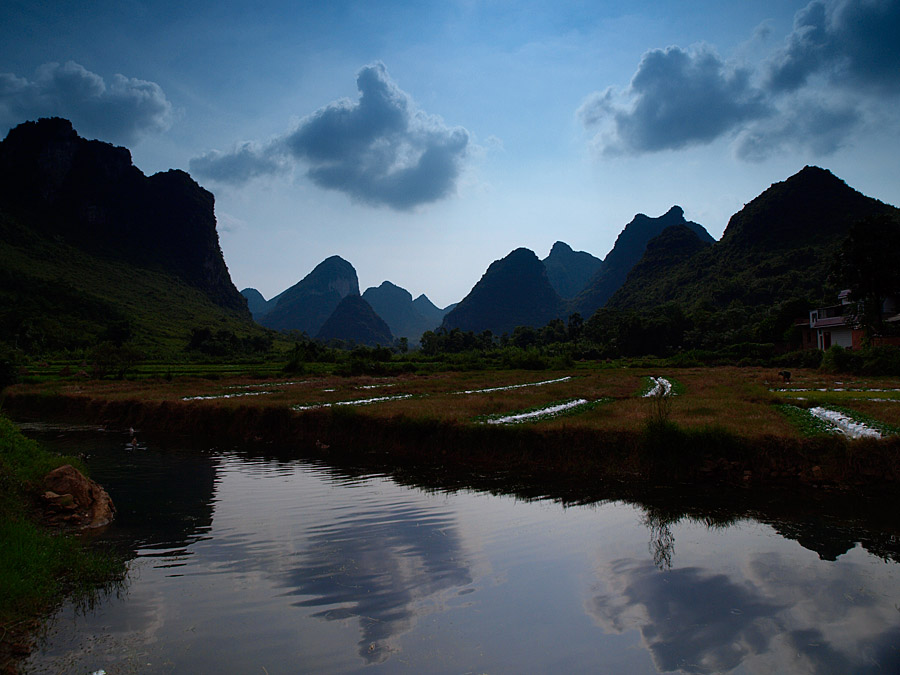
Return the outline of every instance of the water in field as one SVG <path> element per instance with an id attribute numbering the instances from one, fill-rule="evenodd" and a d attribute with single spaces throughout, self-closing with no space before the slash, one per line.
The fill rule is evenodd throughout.
<path id="1" fill-rule="evenodd" d="M 148 443 L 142 451 L 127 451 L 118 435 L 56 430 L 31 433 L 69 451 L 84 452 L 94 477 L 108 488 L 119 509 L 117 521 L 101 536 L 134 553 L 124 590 L 100 598 L 90 609 L 65 606 L 50 620 L 40 645 L 23 667 L 27 673 L 267 673 L 428 672 L 432 673 L 881 672 L 900 672 L 900 543 L 890 531 L 897 519 L 891 513 L 879 524 L 810 509 L 806 515 L 786 517 L 779 503 L 748 516 L 703 498 L 703 507 L 691 508 L 690 492 L 637 502 L 607 501 L 565 506 L 558 500 L 489 493 L 409 476 L 398 478 L 243 452 Z"/>

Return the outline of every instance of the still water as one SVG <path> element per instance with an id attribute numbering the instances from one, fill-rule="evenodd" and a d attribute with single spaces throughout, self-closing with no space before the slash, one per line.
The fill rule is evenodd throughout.
<path id="1" fill-rule="evenodd" d="M 127 451 L 121 434 L 32 428 L 27 432 L 59 450 L 84 453 L 93 477 L 106 486 L 118 508 L 117 521 L 100 536 L 133 554 L 125 587 L 98 599 L 92 608 L 65 606 L 50 620 L 40 645 L 23 667 L 26 673 L 275 673 L 421 672 L 446 673 L 867 672 L 900 673 L 900 545 L 890 531 L 811 510 L 797 519 L 767 514 L 766 509 L 721 510 L 707 500 L 695 510 L 663 508 L 658 501 L 531 499 L 514 490 L 479 491 L 474 488 L 338 468 L 315 462 L 149 441 L 143 450 Z M 772 513 L 784 511 L 773 500 Z"/>

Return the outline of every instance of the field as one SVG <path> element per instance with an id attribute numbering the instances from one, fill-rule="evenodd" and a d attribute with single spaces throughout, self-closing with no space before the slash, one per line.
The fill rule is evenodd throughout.
<path id="1" fill-rule="evenodd" d="M 779 483 L 862 488 L 896 485 L 900 480 L 900 385 L 898 378 L 845 379 L 813 371 L 797 371 L 788 385 L 770 369 L 721 367 L 656 370 L 579 364 L 568 371 L 488 371 L 371 377 L 255 375 L 97 380 L 66 378 L 13 386 L 7 390 L 4 406 L 15 419 L 88 422 L 116 430 L 134 427 L 140 437 L 156 433 L 179 433 L 221 444 L 266 444 L 309 457 L 438 465 L 482 472 L 518 472 L 524 475 L 584 480 L 717 482 L 742 485 Z M 668 395 L 649 395 L 664 379 Z"/>
<path id="2" fill-rule="evenodd" d="M 13 387 L 8 394 L 14 399 L 19 396 L 57 396 L 109 401 L 200 405 L 228 409 L 254 407 L 293 409 L 297 415 L 332 408 L 352 409 L 373 419 L 422 419 L 466 425 L 579 400 L 587 403 L 551 417 L 531 416 L 521 422 L 548 429 L 573 428 L 601 431 L 640 431 L 650 418 L 653 399 L 643 396 L 652 386 L 651 377 L 664 377 L 672 383 L 668 420 L 686 429 L 715 427 L 748 439 L 763 436 L 799 438 L 810 431 L 784 412 L 784 403 L 804 409 L 819 406 L 833 407 L 858 413 L 861 419 L 874 420 L 889 431 L 900 426 L 900 378 L 849 379 L 810 371 L 795 372 L 787 385 L 770 369 L 729 367 L 674 369 L 667 373 L 637 368 L 575 368 L 565 371 L 517 371 L 446 373 L 389 377 L 285 376 L 274 373 L 238 374 L 239 366 L 207 378 L 185 376 L 118 380 L 57 379 Z"/>

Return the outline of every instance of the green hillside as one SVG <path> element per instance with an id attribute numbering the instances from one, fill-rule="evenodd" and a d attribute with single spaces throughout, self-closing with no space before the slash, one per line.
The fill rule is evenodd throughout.
<path id="1" fill-rule="evenodd" d="M 774 184 L 731 218 L 721 241 L 708 246 L 698 246 L 685 236 L 665 241 L 674 231 L 656 240 L 627 282 L 610 298 L 606 308 L 651 313 L 667 303 L 674 303 L 685 313 L 691 326 L 682 346 L 713 348 L 740 342 L 780 342 L 786 339 L 795 319 L 817 304 L 834 304 L 841 281 L 832 274 L 835 257 L 854 224 L 874 216 L 900 213 L 896 208 L 860 194 L 825 169 L 807 167 L 785 181 Z"/>
<path id="2" fill-rule="evenodd" d="M 168 357 L 185 349 L 195 328 L 230 331 L 240 338 L 265 338 L 265 332 L 249 320 L 245 313 L 220 307 L 202 291 L 165 270 L 140 268 L 122 260 L 90 254 L 69 244 L 39 236 L 4 214 L 0 214 L 0 341 L 36 357 L 66 350 L 77 352 L 91 349 L 100 342 L 127 342 L 148 358 Z"/>

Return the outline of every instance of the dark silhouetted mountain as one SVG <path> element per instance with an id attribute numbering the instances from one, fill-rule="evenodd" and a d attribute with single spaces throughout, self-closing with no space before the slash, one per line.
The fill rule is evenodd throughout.
<path id="1" fill-rule="evenodd" d="M 513 251 L 503 259 L 493 262 L 479 281 L 462 301 L 445 316 L 442 326 L 448 329 L 457 328 L 479 332 L 490 330 L 493 334 L 511 333 L 516 326 L 542 326 L 552 319 L 560 317 L 564 312 L 563 302 L 550 283 L 544 265 L 531 250 L 520 248 Z"/>
<path id="2" fill-rule="evenodd" d="M 126 261 L 138 267 L 155 269 L 174 274 L 203 292 L 219 306 L 244 313 L 247 305 L 232 283 L 220 249 L 214 213 L 214 197 L 182 171 L 172 170 L 147 177 L 133 165 L 128 149 L 79 137 L 68 120 L 55 118 L 23 123 L 12 130 L 0 146 L 0 205 L 16 221 L 28 224 L 33 231 L 55 238 L 90 253 Z"/>
<path id="3" fill-rule="evenodd" d="M 900 210 L 857 192 L 826 170 L 808 166 L 785 181 L 774 184 L 732 217 L 720 241 L 698 250 L 680 262 L 676 260 L 693 246 L 681 237 L 682 253 L 662 260 L 659 252 L 642 260 L 640 278 L 629 279 L 626 289 L 614 298 L 616 307 L 651 312 L 665 302 L 674 301 L 711 332 L 720 332 L 730 343 L 744 341 L 779 342 L 790 328 L 796 315 L 814 303 L 831 303 L 838 289 L 827 287 L 835 255 L 854 223 L 878 215 L 900 215 Z M 707 346 L 718 346 L 712 339 Z"/>
<path id="4" fill-rule="evenodd" d="M 79 137 L 69 121 L 56 118 L 20 124 L 0 144 L 0 340 L 34 355 L 64 349 L 92 349 L 104 343 L 137 347 L 143 354 L 170 354 L 186 347 L 194 329 L 213 327 L 224 336 L 265 340 L 264 334 L 252 320 L 245 301 L 232 283 L 219 246 L 212 196 L 182 171 L 170 171 L 147 177 L 133 165 L 128 149 Z"/>
<path id="5" fill-rule="evenodd" d="M 657 218 L 651 218 L 643 214 L 637 214 L 634 218 L 620 233 L 613 248 L 604 260 L 601 268 L 573 302 L 574 309 L 587 318 L 597 309 L 605 305 L 607 301 L 624 282 L 630 270 L 642 257 L 649 241 L 660 234 L 667 227 L 675 225 L 684 225 L 697 233 L 701 240 L 715 241 L 701 225 L 685 220 L 683 210 L 678 206 L 674 206 L 665 214 Z"/>
<path id="6" fill-rule="evenodd" d="M 422 294 L 413 301 L 413 305 L 420 314 L 428 320 L 430 324 L 434 327 L 440 326 L 444 316 L 456 306 L 456 303 L 441 309 L 434 305 L 431 301 L 425 294 Z"/>
<path id="7" fill-rule="evenodd" d="M 844 240 L 852 223 L 863 218 L 896 210 L 853 189 L 826 169 L 807 165 L 801 171 L 784 181 L 772 185 L 731 218 L 721 240 L 721 251 L 745 251 L 758 250 L 764 252 L 810 246 L 819 246 Z"/>
<path id="8" fill-rule="evenodd" d="M 543 260 L 551 284 L 558 294 L 565 299 L 572 298 L 584 289 L 587 284 L 601 268 L 603 261 L 588 253 L 574 250 L 569 245 L 558 241 L 553 246 L 547 258 Z"/>
<path id="9" fill-rule="evenodd" d="M 441 324 L 442 316 L 436 320 L 427 317 L 420 313 L 415 304 L 410 293 L 404 289 L 395 285 L 388 281 L 384 281 L 379 287 L 368 288 L 362 296 L 388 325 L 393 335 L 398 338 L 405 337 L 412 343 L 418 343 L 423 333 L 428 330 L 433 330 Z M 441 312 L 435 307 L 436 312 Z"/>
<path id="10" fill-rule="evenodd" d="M 273 307 L 275 303 L 270 301 L 266 301 L 259 291 L 253 288 L 246 288 L 240 291 L 241 295 L 247 300 L 247 305 L 254 319 L 258 321 Z"/>
<path id="11" fill-rule="evenodd" d="M 261 318 L 262 325 L 278 330 L 296 330 L 305 332 L 310 336 L 315 336 L 340 303 L 342 299 L 350 295 L 359 295 L 359 289 L 357 273 L 351 264 L 338 256 L 331 256 L 318 265 L 305 277 L 299 282 L 274 298 L 277 302 L 273 308 Z"/>
<path id="12" fill-rule="evenodd" d="M 648 242 L 643 256 L 631 269 L 624 283 L 607 302 L 606 306 L 614 308 L 629 307 L 638 302 L 637 298 L 647 292 L 647 288 L 665 278 L 672 269 L 690 259 L 699 252 L 712 246 L 711 242 L 700 238 L 696 232 L 684 225 L 669 226 L 659 235 Z M 664 287 L 657 294 L 657 303 L 672 301 L 681 289 L 669 287 Z"/>
<path id="13" fill-rule="evenodd" d="M 322 326 L 316 337 L 322 340 L 336 339 L 350 341 L 369 346 L 390 346 L 393 342 L 393 337 L 387 323 L 379 317 L 367 301 L 357 294 L 352 294 L 344 297 Z"/>

